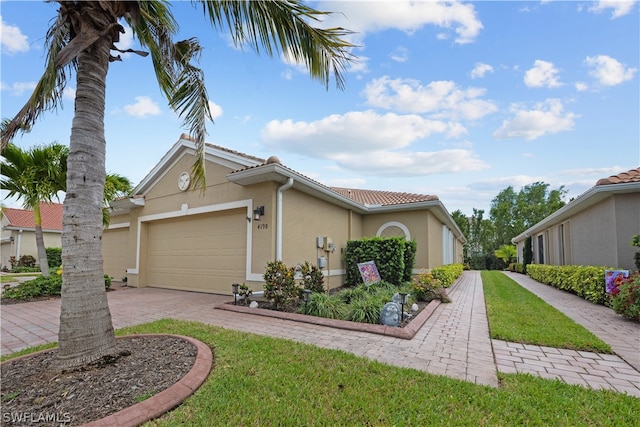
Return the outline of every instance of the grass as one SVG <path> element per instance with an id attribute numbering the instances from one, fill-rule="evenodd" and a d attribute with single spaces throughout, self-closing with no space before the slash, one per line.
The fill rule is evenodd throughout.
<path id="1" fill-rule="evenodd" d="M 497 271 L 481 271 L 491 338 L 514 342 L 602 353 L 612 353 L 611 347 L 593 334 L 518 284 L 501 272 Z"/>
<path id="2" fill-rule="evenodd" d="M 32 273 L 14 273 L 4 274 L 0 276 L 0 283 L 5 283 L 18 282 L 17 278 L 19 277 L 23 277 L 27 276 L 28 277 L 32 276 L 36 277 L 42 274 L 39 272 L 34 272 Z"/>
<path id="3" fill-rule="evenodd" d="M 370 425 L 374 426 L 407 425 L 435 426 L 446 425 L 493 426 L 532 425 L 577 426 L 583 425 L 624 426 L 637 425 L 637 415 L 640 411 L 640 399 L 606 390 L 593 390 L 525 375 L 500 375 L 501 388 L 493 388 L 406 368 L 392 367 L 341 351 L 326 349 L 282 339 L 260 336 L 197 323 L 173 320 L 161 320 L 156 322 L 117 330 L 118 335 L 141 333 L 170 333 L 191 336 L 209 345 L 214 350 L 214 365 L 210 376 L 198 390 L 179 407 L 159 419 L 148 422 L 146 426 L 209 425 L 231 425 L 238 426 L 261 425 Z"/>

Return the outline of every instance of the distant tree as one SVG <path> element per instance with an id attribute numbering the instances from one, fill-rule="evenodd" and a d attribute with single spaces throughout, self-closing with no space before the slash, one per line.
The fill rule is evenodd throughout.
<path id="1" fill-rule="evenodd" d="M 5 198 L 16 196 L 23 201 L 23 209 L 32 210 L 34 214 L 35 235 L 38 261 L 43 277 L 48 278 L 50 274 L 42 228 L 42 220 L 40 208 L 40 203 L 52 203 L 53 199 L 58 197 L 58 193 L 65 190 L 66 168 L 69 148 L 56 142 L 46 146 L 39 146 L 24 150 L 12 143 L 8 143 L 2 154 L 4 158 L 0 180 L 0 186 L 8 192 Z"/>
<path id="2" fill-rule="evenodd" d="M 466 262 L 468 259 L 468 249 L 469 243 L 468 239 L 470 238 L 470 219 L 459 209 L 452 212 L 451 215 L 454 221 L 460 229 L 463 234 L 467 239 L 467 243 L 463 247 L 463 258 Z"/>
<path id="3" fill-rule="evenodd" d="M 549 184 L 542 182 L 535 182 L 522 188 L 518 194 L 513 214 L 515 219 L 514 226 L 514 237 L 542 220 L 565 205 L 563 198 L 567 191 L 563 186 L 557 189 L 549 191 Z"/>
<path id="4" fill-rule="evenodd" d="M 517 199 L 517 195 L 512 186 L 509 186 L 498 194 L 491 202 L 490 215 L 490 219 L 493 223 L 495 230 L 495 245 L 500 246 L 507 244 L 511 244 L 511 239 L 518 234 L 514 232 L 516 219 L 514 214 Z"/>

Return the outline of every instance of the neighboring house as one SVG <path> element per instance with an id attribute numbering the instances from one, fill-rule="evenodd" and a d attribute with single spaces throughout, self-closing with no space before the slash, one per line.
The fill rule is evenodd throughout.
<path id="1" fill-rule="evenodd" d="M 347 241 L 374 236 L 404 236 L 417 242 L 416 268 L 429 268 L 462 261 L 462 248 L 465 238 L 448 212 L 436 196 L 327 187 L 283 165 L 275 157 L 265 160 L 213 145 L 206 144 L 206 193 L 191 188 L 190 171 L 194 161 L 195 145 L 189 137 L 183 135 L 133 191 L 134 197 L 113 201 L 110 225 L 103 235 L 104 272 L 118 280 L 126 275 L 129 285 L 158 287 L 224 294 L 229 294 L 233 283 L 245 283 L 255 290 L 262 290 L 265 267 L 269 261 L 282 260 L 288 267 L 307 261 L 313 264 L 322 263 L 326 286 L 333 288 L 342 286 L 345 274 L 343 254 Z"/>
<path id="2" fill-rule="evenodd" d="M 1 268 L 5 267 L 10 268 L 9 260 L 12 255 L 18 259 L 24 255 L 31 255 L 37 260 L 38 256 L 37 251 L 35 233 L 34 212 L 29 210 L 10 208 L 2 208 L 0 250 L 1 256 Z M 45 247 L 61 247 L 61 241 L 63 210 L 63 205 L 54 203 L 40 203 L 43 236 Z"/>
<path id="3" fill-rule="evenodd" d="M 640 233 L 640 167 L 626 172 L 598 180 L 595 186 L 543 220 L 514 238 L 512 242 L 517 245 L 519 262 L 522 262 L 524 245 L 528 237 L 532 237 L 533 262 L 537 264 L 564 265 L 589 265 L 604 266 L 635 270 L 634 257 L 636 249 L 630 245 L 633 236 Z"/>

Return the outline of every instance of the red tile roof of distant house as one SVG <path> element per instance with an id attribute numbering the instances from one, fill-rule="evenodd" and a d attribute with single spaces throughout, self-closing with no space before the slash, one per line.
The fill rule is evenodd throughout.
<path id="1" fill-rule="evenodd" d="M 62 231 L 63 205 L 55 203 L 40 203 L 40 208 L 43 230 L 51 230 Z M 7 227 L 11 227 L 27 229 L 35 229 L 34 214 L 33 210 L 28 210 L 12 208 L 3 208 L 2 211 L 4 216 L 8 221 Z"/>
<path id="2" fill-rule="evenodd" d="M 640 167 L 615 175 L 613 175 L 607 178 L 603 178 L 597 181 L 596 185 L 601 185 L 620 184 L 625 183 L 640 182 Z"/>
<path id="3" fill-rule="evenodd" d="M 409 193 L 372 190 L 354 189 L 334 187 L 331 187 L 332 190 L 357 202 L 365 206 L 378 205 L 384 206 L 402 204 L 422 202 L 439 200 L 437 196 L 433 195 L 425 195 Z"/>

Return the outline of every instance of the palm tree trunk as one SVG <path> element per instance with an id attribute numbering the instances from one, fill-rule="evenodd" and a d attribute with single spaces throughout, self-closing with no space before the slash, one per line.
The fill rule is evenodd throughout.
<path id="1" fill-rule="evenodd" d="M 42 221 L 41 216 L 40 205 L 38 202 L 33 208 L 34 212 L 35 234 L 38 259 L 42 277 L 47 278 L 50 276 L 49 272 L 49 268 L 44 241 L 42 230 Z"/>
<path id="2" fill-rule="evenodd" d="M 62 244 L 63 279 L 59 339 L 58 362 L 60 367 L 67 368 L 81 366 L 116 352 L 116 342 L 104 283 L 102 249 L 102 205 L 105 177 L 105 147 L 104 120 L 106 77 L 108 69 L 111 40 L 103 35 L 90 47 L 78 55 L 77 86 L 74 116 L 70 141 L 70 151 L 68 159 L 67 190 L 64 205 Z"/>

